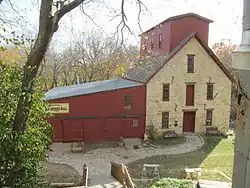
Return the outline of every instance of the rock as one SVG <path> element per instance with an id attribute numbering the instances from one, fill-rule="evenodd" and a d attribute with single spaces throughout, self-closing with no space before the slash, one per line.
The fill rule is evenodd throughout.
<path id="1" fill-rule="evenodd" d="M 85 151 L 84 150 L 84 142 L 75 142 L 71 144 L 71 152 L 73 153 L 77 153 Z"/>

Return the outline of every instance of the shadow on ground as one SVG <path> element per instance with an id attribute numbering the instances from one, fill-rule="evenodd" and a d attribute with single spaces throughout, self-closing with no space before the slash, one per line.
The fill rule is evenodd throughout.
<path id="1" fill-rule="evenodd" d="M 133 178 L 139 179 L 141 178 L 142 164 L 160 164 L 160 172 L 162 177 L 181 178 L 181 170 L 187 167 L 193 168 L 197 167 L 201 167 L 209 171 L 203 173 L 206 179 L 222 180 L 227 181 L 224 177 L 215 172 L 210 172 L 216 169 L 220 169 L 220 166 L 222 171 L 229 176 L 231 175 L 232 165 L 233 161 L 233 151 L 231 151 L 233 147 L 232 140 L 226 141 L 229 139 L 223 139 L 220 137 L 204 137 L 205 144 L 199 149 L 193 152 L 177 155 L 166 155 L 154 156 L 136 161 L 135 161 L 126 165 L 128 166 Z"/>
<path id="2" fill-rule="evenodd" d="M 43 162 L 42 167 L 43 165 L 43 168 L 41 172 L 41 181 L 43 181 L 53 183 L 75 183 L 76 185 L 81 181 L 81 177 L 77 170 L 71 166 L 67 164 L 63 164 L 47 162 Z"/>
<path id="3" fill-rule="evenodd" d="M 85 142 L 84 147 L 84 149 L 85 153 L 90 152 L 96 149 L 101 148 L 114 148 L 118 146 L 118 141 L 102 141 L 100 142 Z"/>

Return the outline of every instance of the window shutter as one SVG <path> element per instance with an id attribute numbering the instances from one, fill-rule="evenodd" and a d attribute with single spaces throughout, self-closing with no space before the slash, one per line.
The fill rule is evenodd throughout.
<path id="1" fill-rule="evenodd" d="M 194 95 L 195 85 L 186 85 L 186 105 L 189 106 L 193 106 L 194 104 Z"/>

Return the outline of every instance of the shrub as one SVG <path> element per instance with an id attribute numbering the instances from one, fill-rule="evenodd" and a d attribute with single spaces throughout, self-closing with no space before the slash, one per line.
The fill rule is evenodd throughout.
<path id="1" fill-rule="evenodd" d="M 48 114 L 46 114 L 46 104 L 42 100 L 42 94 L 38 92 L 34 92 L 32 96 L 30 113 L 26 123 L 26 130 L 22 133 L 17 133 L 12 131 L 13 124 L 17 105 L 18 99 L 21 94 L 21 81 L 22 71 L 20 67 L 15 65 L 5 65 L 0 62 L 0 104 L 0 187 L 22 188 L 37 187 L 40 162 L 45 159 L 46 150 L 51 141 L 51 135 L 52 131 L 50 126 L 45 119 Z"/>
<path id="2" fill-rule="evenodd" d="M 184 179 L 177 179 L 165 178 L 160 180 L 159 180 L 153 183 L 150 188 L 193 188 L 193 184 L 192 181 Z"/>
<path id="3" fill-rule="evenodd" d="M 158 136 L 158 131 L 157 130 L 154 126 L 151 120 L 149 127 L 148 125 L 147 128 L 147 132 L 149 139 L 154 140 L 156 140 L 159 135 Z"/>

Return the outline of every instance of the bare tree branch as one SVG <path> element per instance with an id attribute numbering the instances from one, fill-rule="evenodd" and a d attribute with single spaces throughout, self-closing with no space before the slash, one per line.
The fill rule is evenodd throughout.
<path id="1" fill-rule="evenodd" d="M 75 0 L 68 4 L 64 5 L 58 10 L 56 12 L 53 17 L 52 12 L 53 0 L 41 0 L 38 35 L 34 45 L 31 50 L 28 57 L 27 61 L 24 67 L 22 82 L 22 93 L 19 99 L 15 115 L 13 126 L 13 131 L 19 133 L 24 131 L 26 127 L 26 123 L 29 115 L 33 92 L 35 79 L 37 76 L 38 70 L 42 61 L 55 31 L 57 30 L 59 21 L 64 15 L 72 10 L 81 4 L 85 0 Z"/>
<path id="2" fill-rule="evenodd" d="M 59 10 L 55 12 L 53 19 L 53 31 L 56 32 L 58 28 L 58 24 L 61 18 L 66 14 L 77 7 L 86 0 L 75 0 L 67 4 L 62 6 Z"/>
<path id="3" fill-rule="evenodd" d="M 141 27 L 141 23 L 140 25 L 141 20 L 140 19 L 142 11 L 142 8 L 146 8 L 144 9 L 148 10 L 146 6 L 141 0 L 137 0 L 136 3 L 138 4 L 139 10 L 137 20 L 138 25 L 141 32 L 143 32 L 143 31 Z"/>

